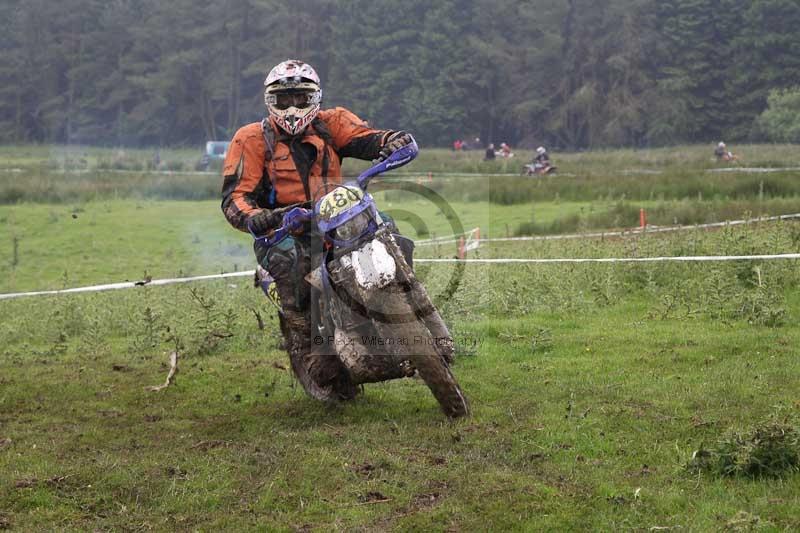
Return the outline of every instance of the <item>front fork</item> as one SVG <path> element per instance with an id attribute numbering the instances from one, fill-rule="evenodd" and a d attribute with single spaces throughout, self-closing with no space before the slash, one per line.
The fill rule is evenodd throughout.
<path id="1" fill-rule="evenodd" d="M 398 243 L 396 237 L 387 233 L 381 240 L 386 246 L 388 251 L 394 258 L 400 272 L 410 287 L 410 294 L 412 306 L 429 331 L 439 354 L 448 364 L 452 364 L 454 360 L 454 341 L 443 319 L 431 300 L 424 287 L 416 277 L 411 262 L 406 260 L 406 255 L 402 245 L 402 241 Z"/>

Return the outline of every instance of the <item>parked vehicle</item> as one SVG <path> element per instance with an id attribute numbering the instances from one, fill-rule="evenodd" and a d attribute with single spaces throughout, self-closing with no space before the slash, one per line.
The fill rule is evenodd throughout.
<path id="1" fill-rule="evenodd" d="M 205 150 L 195 169 L 205 171 L 209 170 L 214 162 L 218 162 L 219 165 L 225 159 L 230 142 L 226 141 L 207 141 L 206 143 Z"/>

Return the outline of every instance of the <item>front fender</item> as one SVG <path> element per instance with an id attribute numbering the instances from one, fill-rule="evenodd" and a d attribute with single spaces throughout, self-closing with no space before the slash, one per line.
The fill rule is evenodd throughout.
<path id="1" fill-rule="evenodd" d="M 397 266 L 393 256 L 382 242 L 378 240 L 373 240 L 342 258 L 343 264 L 349 262 L 353 269 L 357 284 L 362 288 L 368 290 L 381 289 L 392 283 L 397 278 Z"/>

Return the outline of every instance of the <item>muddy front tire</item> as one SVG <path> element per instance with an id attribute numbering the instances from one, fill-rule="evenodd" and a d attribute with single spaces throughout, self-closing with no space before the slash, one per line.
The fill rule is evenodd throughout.
<path id="1" fill-rule="evenodd" d="M 469 404 L 447 363 L 438 352 L 433 343 L 438 339 L 432 338 L 424 324 L 417 322 L 409 324 L 410 328 L 403 329 L 417 330 L 421 335 L 426 335 L 426 339 L 432 343 L 423 342 L 423 346 L 414 346 L 411 351 L 415 354 L 411 359 L 419 374 L 438 401 L 443 412 L 450 418 L 457 418 L 469 415 Z M 410 338 L 417 338 L 415 332 L 408 331 L 409 334 L 415 335 Z"/>
<path id="2" fill-rule="evenodd" d="M 380 291 L 380 304 L 384 318 L 404 316 L 405 320 L 385 321 L 375 320 L 374 325 L 380 336 L 387 341 L 391 340 L 391 355 L 397 360 L 408 359 L 431 391 L 445 414 L 452 418 L 467 416 L 469 412 L 469 404 L 447 363 L 437 348 L 436 343 L 443 341 L 433 336 L 420 317 L 415 317 L 414 309 L 408 300 L 409 295 L 400 285 L 396 284 Z"/>
<path id="3" fill-rule="evenodd" d="M 445 358 L 452 357 L 452 338 L 422 286 L 416 279 L 402 252 L 391 235 L 383 234 L 379 238 L 393 257 L 398 268 L 397 279 L 383 287 L 375 286 L 367 288 L 358 284 L 350 267 L 345 268 L 336 263 L 330 271 L 336 293 L 340 300 L 337 305 L 347 305 L 351 312 L 370 322 L 390 366 L 401 368 L 405 360 L 410 362 L 431 391 L 446 415 L 453 418 L 469 415 L 469 405 Z"/>

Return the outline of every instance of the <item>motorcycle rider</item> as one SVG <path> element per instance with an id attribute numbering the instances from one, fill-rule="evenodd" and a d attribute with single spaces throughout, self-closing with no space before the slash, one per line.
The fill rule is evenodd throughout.
<path id="1" fill-rule="evenodd" d="M 715 158 L 716 156 L 717 161 L 730 161 L 734 160 L 734 156 L 732 152 L 728 151 L 725 142 L 719 142 L 714 152 Z"/>
<path id="2" fill-rule="evenodd" d="M 551 165 L 549 155 L 544 147 L 541 146 L 536 149 L 537 154 L 533 161 L 534 165 L 538 168 L 543 168 Z"/>
<path id="3" fill-rule="evenodd" d="M 322 93 L 319 76 L 309 64 L 289 58 L 270 70 L 264 82 L 267 116 L 261 121 L 242 126 L 234 135 L 223 165 L 222 210 L 229 223 L 238 230 L 262 236 L 286 223 L 297 228 L 295 234 L 268 249 L 257 240 L 254 249 L 258 263 L 274 279 L 281 306 L 281 328 L 292 365 L 302 365 L 321 387 L 339 377 L 341 363 L 332 356 L 327 358 L 313 353 L 311 325 L 305 313 L 309 305 L 309 286 L 302 278 L 311 271 L 311 257 L 321 246 L 320 240 L 313 237 L 311 223 L 304 222 L 310 210 L 296 205 L 311 202 L 330 190 L 326 186 L 342 182 L 341 161 L 345 156 L 366 160 L 383 160 L 395 151 L 413 142 L 413 137 L 405 131 L 375 129 L 345 108 L 321 109 Z"/>

